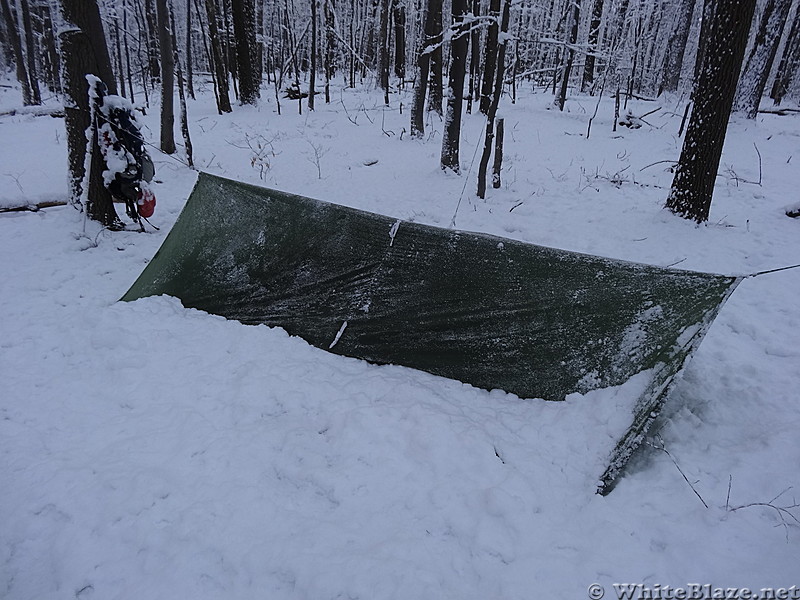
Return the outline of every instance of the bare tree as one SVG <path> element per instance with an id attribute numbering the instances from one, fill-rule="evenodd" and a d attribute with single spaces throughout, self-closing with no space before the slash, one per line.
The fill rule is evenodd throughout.
<path id="1" fill-rule="evenodd" d="M 718 0 L 713 20 L 710 24 L 707 50 L 704 56 L 694 96 L 694 106 L 687 130 L 682 150 L 666 205 L 671 211 L 688 219 L 703 222 L 708 219 L 714 187 L 737 83 L 755 7 L 756 0 Z"/>
<path id="2" fill-rule="evenodd" d="M 676 7 L 674 26 L 667 42 L 661 80 L 659 86 L 658 94 L 677 91 L 679 83 L 687 44 L 690 31 L 693 12 L 694 8 L 697 4 L 697 0 L 681 0 Z"/>

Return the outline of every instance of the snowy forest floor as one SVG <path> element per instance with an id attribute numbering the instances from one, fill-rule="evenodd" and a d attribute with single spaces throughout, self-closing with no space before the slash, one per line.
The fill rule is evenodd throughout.
<path id="1" fill-rule="evenodd" d="M 246 326 L 185 308 L 169 297 L 117 303 L 159 247 L 191 191 L 197 173 L 151 149 L 157 167 L 155 233 L 109 233 L 68 207 L 0 214 L 0 597 L 17 600 L 60 598 L 137 599 L 430 598 L 477 599 L 586 598 L 589 584 L 600 583 L 612 599 L 614 582 L 761 588 L 800 585 L 800 310 L 800 268 L 745 280 L 728 301 L 677 385 L 658 427 L 666 451 L 645 447 L 613 493 L 601 498 L 593 490 L 615 440 L 624 427 L 639 381 L 553 403 L 488 392 L 410 369 L 371 365 L 319 351 L 278 329 Z M 465 115 L 462 132 L 462 176 L 440 172 L 441 121 L 430 117 L 424 141 L 407 136 L 410 89 L 394 95 L 385 109 L 377 92 L 336 88 L 328 106 L 320 95 L 313 114 L 285 99 L 278 117 L 272 90 L 264 90 L 262 103 L 217 116 L 210 88 L 188 104 L 196 165 L 212 173 L 401 218 L 446 227 L 455 226 L 585 253 L 702 271 L 741 275 L 800 262 L 800 220 L 786 218 L 783 208 L 800 200 L 800 116 L 760 115 L 754 122 L 733 118 L 708 225 L 698 226 L 663 210 L 682 140 L 677 135 L 683 104 L 676 99 L 628 104 L 637 116 L 659 107 L 639 129 L 612 128 L 613 102 L 602 100 L 588 140 L 585 133 L 596 99 L 572 98 L 563 114 L 552 108 L 552 95 L 522 90 L 516 106 L 503 99 L 506 134 L 503 186 L 475 199 L 476 147 L 482 144 L 484 118 Z M 21 112 L 0 117 L 0 207 L 66 199 L 66 146 L 63 120 Z M 0 87 L 0 113 L 19 106 L 19 90 Z M 143 119 L 149 140 L 158 140 L 158 109 L 154 106 Z"/>

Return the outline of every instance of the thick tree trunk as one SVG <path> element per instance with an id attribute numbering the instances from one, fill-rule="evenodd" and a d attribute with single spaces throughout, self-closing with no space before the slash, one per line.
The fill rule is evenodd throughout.
<path id="1" fill-rule="evenodd" d="M 161 82 L 160 149 L 167 154 L 173 154 L 176 149 L 174 138 L 174 56 L 172 47 L 167 0 L 156 0 L 158 37 L 159 37 Z"/>
<path id="2" fill-rule="evenodd" d="M 255 105 L 260 96 L 260 72 L 256 71 L 254 53 L 256 49 L 255 8 L 252 0 L 232 0 L 233 25 L 235 34 L 237 66 L 239 85 L 239 98 L 241 103 Z"/>
<path id="3" fill-rule="evenodd" d="M 100 149 L 97 144 L 97 127 L 90 121 L 91 109 L 89 99 L 89 88 L 86 75 L 91 74 L 103 79 L 103 75 L 110 77 L 108 53 L 102 28 L 92 30 L 101 23 L 96 0 L 62 0 L 63 21 L 67 24 L 61 30 L 60 36 L 64 81 L 64 89 L 67 99 L 65 103 L 65 120 L 69 155 L 68 159 L 70 175 L 70 197 L 72 203 L 78 203 L 83 195 L 86 199 L 85 209 L 89 217 L 111 228 L 119 228 L 121 224 L 114 208 L 111 195 L 103 183 L 102 172 L 105 168 Z M 90 171 L 88 190 L 82 190 L 85 171 L 87 144 L 86 132 L 91 126 L 92 136 L 88 146 L 91 150 Z M 103 47 L 98 47 L 99 41 L 103 39 Z M 113 76 L 109 80 L 113 85 Z"/>
<path id="4" fill-rule="evenodd" d="M 447 106 L 441 155 L 441 168 L 445 170 L 449 169 L 456 173 L 460 173 L 459 154 L 461 118 L 463 99 L 463 90 L 466 73 L 466 62 L 469 38 L 467 32 L 463 32 L 451 41 L 451 60 L 447 100 Z M 467 12 L 467 0 L 453 0 L 452 7 L 452 14 L 453 23 L 457 27 L 463 23 Z"/>
<path id="5" fill-rule="evenodd" d="M 710 28 L 708 44 L 694 96 L 694 106 L 687 130 L 680 158 L 666 205 L 671 211 L 688 219 L 703 222 L 708 219 L 714 187 L 737 83 L 755 7 L 756 0 L 718 0 L 714 18 Z"/>
<path id="6" fill-rule="evenodd" d="M 668 39 L 661 80 L 659 85 L 658 96 L 665 92 L 677 92 L 686 48 L 691 26 L 694 7 L 698 4 L 697 0 L 681 0 L 676 8 L 674 28 Z"/>
<path id="7" fill-rule="evenodd" d="M 744 64 L 734 102 L 734 110 L 742 113 L 749 119 L 755 119 L 775 57 L 783 30 L 792 4 L 792 0 L 769 0 L 762 15 L 752 48 Z"/>

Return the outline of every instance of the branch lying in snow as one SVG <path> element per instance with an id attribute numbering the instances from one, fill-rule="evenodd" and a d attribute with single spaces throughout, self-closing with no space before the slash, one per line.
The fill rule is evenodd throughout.
<path id="1" fill-rule="evenodd" d="M 67 206 L 67 201 L 45 201 L 43 202 L 7 207 L 0 207 L 0 213 L 29 211 L 36 212 L 41 209 L 62 206 Z"/>
<path id="2" fill-rule="evenodd" d="M 652 447 L 665 453 L 672 461 L 675 466 L 686 482 L 705 507 L 705 508 L 709 508 L 708 504 L 703 499 L 689 480 L 674 458 L 665 447 L 664 441 L 659 434 L 655 434 L 655 438 L 659 443 L 660 445 L 650 442 L 646 442 Z"/>
<path id="3" fill-rule="evenodd" d="M 793 500 L 793 504 L 784 506 L 778 506 L 774 502 L 784 494 L 792 489 L 792 486 L 785 489 L 768 502 L 755 502 L 728 508 L 728 502 L 730 495 L 731 478 L 729 478 L 728 499 L 726 502 L 726 510 L 729 512 L 735 512 L 744 508 L 759 507 L 766 507 L 774 510 L 777 514 L 785 530 L 786 542 L 789 543 L 789 532 L 788 527 L 793 523 L 787 522 L 786 516 L 800 526 L 800 519 L 790 511 L 800 508 L 800 503 Z"/>

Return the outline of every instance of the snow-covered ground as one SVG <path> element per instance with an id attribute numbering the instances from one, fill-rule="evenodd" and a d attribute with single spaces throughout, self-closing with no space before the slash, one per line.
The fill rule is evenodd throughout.
<path id="1" fill-rule="evenodd" d="M 319 351 L 277 329 L 245 326 L 183 307 L 170 297 L 117 302 L 159 247 L 189 194 L 197 173 L 154 150 L 157 233 L 106 232 L 67 207 L 0 214 L 0 597 L 14 600 L 56 598 L 140 599 L 423 598 L 481 599 L 586 598 L 588 585 L 597 582 L 615 599 L 614 583 L 788 588 L 800 582 L 800 493 L 800 268 L 745 280 L 726 304 L 672 395 L 658 434 L 666 451 L 646 447 L 611 496 L 599 497 L 593 489 L 642 381 L 552 404 L 479 389 L 401 367 L 371 365 Z M 380 94 L 336 88 L 331 104 L 298 116 L 296 102 L 284 101 L 278 117 L 271 89 L 258 107 L 236 107 L 231 115 L 217 116 L 209 89 L 189 106 L 196 164 L 212 173 L 420 222 L 473 230 L 604 256 L 719 273 L 744 274 L 800 263 L 800 221 L 785 217 L 782 208 L 800 199 L 800 116 L 760 115 L 755 123 L 733 118 L 708 225 L 698 226 L 662 210 L 672 176 L 668 169 L 681 150 L 677 133 L 683 106 L 678 100 L 630 103 L 637 116 L 659 107 L 642 128 L 611 131 L 612 103 L 603 102 L 586 140 L 594 98 L 573 99 L 564 114 L 550 108 L 551 96 L 524 91 L 515 107 L 505 101 L 506 134 L 504 184 L 481 201 L 474 197 L 476 149 L 485 123 L 476 115 L 464 117 L 461 177 L 438 170 L 442 124 L 434 117 L 425 140 L 408 139 L 408 89 L 383 108 Z M 0 117 L 0 206 L 64 199 L 66 188 L 66 145 L 62 119 L 21 113 Z M 19 106 L 19 91 L 0 86 L 0 111 Z M 150 139 L 158 140 L 156 107 L 144 118 Z"/>

